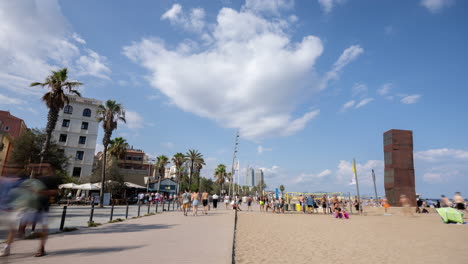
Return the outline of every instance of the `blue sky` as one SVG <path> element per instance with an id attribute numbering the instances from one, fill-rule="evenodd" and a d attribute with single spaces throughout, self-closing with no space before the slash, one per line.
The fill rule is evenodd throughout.
<path id="1" fill-rule="evenodd" d="M 351 160 L 356 157 L 363 194 L 372 194 L 370 170 L 376 170 L 379 192 L 383 193 L 383 156 L 382 133 L 390 129 L 408 129 L 414 131 L 416 183 L 417 192 L 430 197 L 436 197 L 443 193 L 450 195 L 455 191 L 468 192 L 468 150 L 467 97 L 468 68 L 467 1 L 449 0 L 383 1 L 327 0 L 309 1 L 277 0 L 239 1 L 185 0 L 137 1 L 52 1 L 0 1 L 0 109 L 7 110 L 24 119 L 29 127 L 45 127 L 46 110 L 40 101 L 41 89 L 27 87 L 30 82 L 43 80 L 51 70 L 68 66 L 72 78 L 86 83 L 81 89 L 84 96 L 102 100 L 113 99 L 122 103 L 127 110 L 128 124 L 120 126 L 115 135 L 124 137 L 136 148 L 142 148 L 152 156 L 164 154 L 169 156 L 193 148 L 202 152 L 208 164 L 202 173 L 209 178 L 218 163 L 231 164 L 234 135 L 238 129 L 241 134 L 238 157 L 243 168 L 248 165 L 264 169 L 267 183 L 271 189 L 283 183 L 289 191 L 354 191 L 351 181 Z"/>

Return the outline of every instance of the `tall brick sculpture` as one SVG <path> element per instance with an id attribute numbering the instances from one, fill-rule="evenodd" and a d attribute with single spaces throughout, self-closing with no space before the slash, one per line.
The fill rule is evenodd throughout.
<path id="1" fill-rule="evenodd" d="M 407 196 L 412 206 L 416 206 L 415 177 L 413 159 L 413 144 L 412 131 L 406 130 L 399 130 L 393 129 L 384 133 L 384 157 L 385 161 L 384 184 L 387 199 L 390 205 L 395 206 L 400 206 L 399 200 L 401 195 L 403 194 Z"/>

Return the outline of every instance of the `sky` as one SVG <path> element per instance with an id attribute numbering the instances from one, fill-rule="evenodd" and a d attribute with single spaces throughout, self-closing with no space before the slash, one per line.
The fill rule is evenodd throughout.
<path id="1" fill-rule="evenodd" d="M 212 178 L 214 168 L 221 163 L 231 167 L 235 135 L 238 130 L 240 134 L 238 156 L 242 183 L 246 167 L 263 168 L 268 188 L 273 189 L 283 184 L 287 191 L 336 191 L 356 193 L 355 185 L 350 184 L 353 175 L 351 163 L 356 158 L 361 194 L 373 195 L 371 169 L 375 170 L 379 195 L 383 195 L 383 132 L 392 129 L 413 130 L 416 191 L 426 197 L 438 197 L 442 194 L 451 195 L 456 191 L 468 194 L 468 103 L 468 73 L 468 33 L 468 2 L 459 0 L 381 0 L 301 0 L 183 0 L 177 1 L 71 0 L 0 0 L 0 107 L 25 120 L 28 127 L 45 127 L 47 110 L 39 98 L 46 90 L 28 85 L 34 81 L 43 81 L 51 70 L 68 67 L 70 79 L 85 83 L 80 89 L 83 96 L 104 101 L 110 99 L 120 102 L 126 110 L 127 124 L 120 124 L 113 136 L 122 136 L 135 148 L 142 149 L 152 157 L 196 149 L 202 153 L 207 164 L 201 174 Z"/>

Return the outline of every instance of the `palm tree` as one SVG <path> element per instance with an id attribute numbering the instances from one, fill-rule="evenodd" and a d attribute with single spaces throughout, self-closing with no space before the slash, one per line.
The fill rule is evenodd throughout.
<path id="1" fill-rule="evenodd" d="M 117 137 L 110 141 L 110 146 L 108 150 L 109 154 L 114 157 L 118 160 L 124 159 L 129 145 L 124 138 L 120 137 Z"/>
<path id="2" fill-rule="evenodd" d="M 178 188 L 178 192 L 180 192 L 179 187 L 180 189 L 181 179 L 181 172 L 183 164 L 186 162 L 186 158 L 184 154 L 182 153 L 177 153 L 173 156 L 172 161 L 173 163 L 176 168 L 177 176 Z"/>
<path id="3" fill-rule="evenodd" d="M 226 166 L 223 164 L 219 164 L 215 170 L 214 174 L 215 180 L 216 178 L 215 183 L 220 185 L 220 190 L 224 189 L 223 188 L 224 182 L 225 184 L 227 174 L 226 171 Z"/>
<path id="4" fill-rule="evenodd" d="M 194 170 L 196 167 L 198 163 L 203 162 L 204 165 L 203 156 L 203 155 L 196 150 L 190 149 L 185 155 L 190 167 L 189 180 L 189 189 L 191 186 L 192 182 L 192 178 Z"/>
<path id="5" fill-rule="evenodd" d="M 161 176 L 165 174 L 165 166 L 170 163 L 168 157 L 164 155 L 162 155 L 157 157 L 156 167 L 158 171 L 158 193 L 160 190 Z"/>
<path id="6" fill-rule="evenodd" d="M 285 189 L 284 185 L 280 185 L 279 188 L 281 192 L 283 198 L 283 193 Z"/>
<path id="7" fill-rule="evenodd" d="M 199 188 L 200 186 L 201 177 L 200 175 L 201 169 L 202 169 L 204 165 L 206 165 L 203 158 L 201 158 L 197 160 L 194 166 L 195 168 L 195 172 L 197 176 L 198 186 Z"/>
<path id="8" fill-rule="evenodd" d="M 115 101 L 111 100 L 107 100 L 105 105 L 100 105 L 97 110 L 98 122 L 102 121 L 102 125 L 104 132 L 103 143 L 104 147 L 103 156 L 103 161 L 101 181 L 101 185 L 102 187 L 100 191 L 100 202 L 99 206 L 103 208 L 103 201 L 104 187 L 106 171 L 106 156 L 108 147 L 111 142 L 111 138 L 113 131 L 117 129 L 118 121 L 126 122 L 125 117 L 125 112 L 124 108 L 120 104 Z"/>
<path id="9" fill-rule="evenodd" d="M 46 80 L 42 83 L 38 82 L 34 82 L 30 84 L 31 87 L 38 86 L 43 86 L 41 87 L 49 86 L 50 91 L 43 95 L 42 99 L 46 105 L 49 110 L 48 114 L 48 118 L 46 128 L 46 138 L 40 154 L 42 163 L 49 148 L 52 133 L 56 125 L 58 119 L 59 111 L 64 108 L 65 105 L 69 104 L 69 100 L 68 95 L 73 95 L 82 96 L 75 88 L 83 84 L 76 81 L 68 81 L 68 71 L 66 67 L 57 71 L 52 71 L 52 74 L 46 78 Z"/>

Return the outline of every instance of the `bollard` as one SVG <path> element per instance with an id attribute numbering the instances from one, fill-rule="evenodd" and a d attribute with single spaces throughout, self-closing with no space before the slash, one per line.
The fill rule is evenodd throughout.
<path id="1" fill-rule="evenodd" d="M 141 206 L 139 203 L 138 208 L 138 218 L 140 216 L 140 212 Z"/>
<path id="2" fill-rule="evenodd" d="M 60 231 L 63 231 L 64 227 L 65 220 L 66 216 L 67 206 L 64 206 L 63 209 L 61 221 L 60 226 Z"/>
<path id="3" fill-rule="evenodd" d="M 147 214 L 150 214 L 150 208 L 151 204 L 149 203 L 148 205 Z"/>
<path id="4" fill-rule="evenodd" d="M 159 202 L 157 202 L 156 205 L 156 214 L 158 211 L 158 206 Z"/>
<path id="5" fill-rule="evenodd" d="M 175 200 L 173 200 L 173 212 L 175 208 Z"/>
<path id="6" fill-rule="evenodd" d="M 112 204 L 111 209 L 110 217 L 110 221 L 114 220 L 113 219 L 114 208 L 114 204 Z"/>
<path id="7" fill-rule="evenodd" d="M 129 206 L 127 203 L 126 210 L 126 214 L 125 218 L 128 219 L 128 216 Z"/>
<path id="8" fill-rule="evenodd" d="M 169 200 L 168 205 L 168 211 L 170 211 L 170 208 L 171 200 Z"/>
<path id="9" fill-rule="evenodd" d="M 92 203 L 92 205 L 90 215 L 89 222 L 87 223 L 92 223 L 93 222 L 94 208 L 94 203 Z"/>

